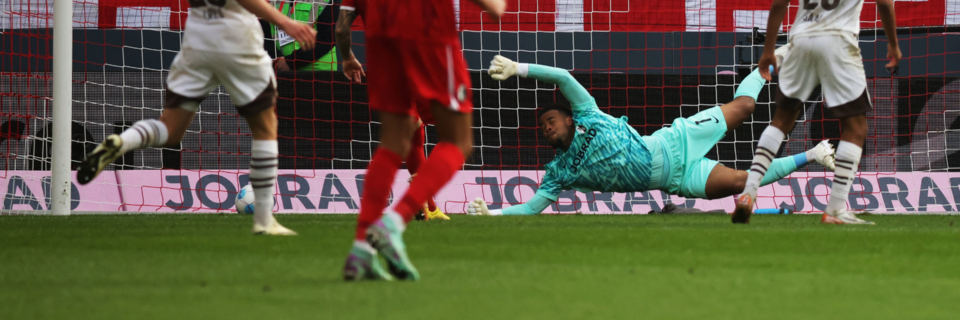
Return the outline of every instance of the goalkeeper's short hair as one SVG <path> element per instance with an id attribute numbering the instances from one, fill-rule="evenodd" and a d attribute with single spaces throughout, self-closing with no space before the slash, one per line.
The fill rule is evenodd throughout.
<path id="1" fill-rule="evenodd" d="M 569 117 L 573 115 L 571 107 L 567 105 L 558 103 L 554 103 L 547 106 L 541 109 L 538 115 L 538 119 L 548 112 L 555 110 Z"/>

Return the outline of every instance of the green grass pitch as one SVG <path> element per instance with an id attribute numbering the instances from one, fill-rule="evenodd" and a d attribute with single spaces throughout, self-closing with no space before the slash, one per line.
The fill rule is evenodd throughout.
<path id="1" fill-rule="evenodd" d="M 302 235 L 283 238 L 249 235 L 251 217 L 235 215 L 137 215 L 133 216 L 0 216 L 0 319 L 546 319 L 957 319 L 960 314 L 960 216 L 870 216 L 877 226 L 820 226 L 818 215 L 755 216 L 751 225 L 731 225 L 727 216 L 613 216 L 455 217 L 450 221 L 413 222 L 406 235 L 411 257 L 424 278 L 419 283 L 393 282 L 344 283 L 340 269 L 352 239 L 355 215 L 281 215 L 279 220 Z"/>

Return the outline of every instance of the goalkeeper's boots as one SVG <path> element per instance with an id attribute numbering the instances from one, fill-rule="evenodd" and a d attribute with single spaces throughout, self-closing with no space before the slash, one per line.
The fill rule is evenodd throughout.
<path id="1" fill-rule="evenodd" d="M 749 223 L 750 218 L 753 212 L 754 202 L 754 198 L 750 194 L 744 193 L 739 196 L 736 201 L 736 206 L 731 218 L 732 223 L 742 223 L 744 224 Z"/>
<path id="2" fill-rule="evenodd" d="M 815 156 L 815 161 L 831 171 L 835 171 L 835 151 L 833 147 L 828 140 L 823 140 L 811 150 Z"/>
<path id="3" fill-rule="evenodd" d="M 298 234 L 294 231 L 289 229 L 283 226 L 276 221 L 275 218 L 271 217 L 271 222 L 267 225 L 261 225 L 255 222 L 252 231 L 256 235 L 264 235 L 287 236 L 294 236 Z"/>
<path id="4" fill-rule="evenodd" d="M 824 213 L 822 217 L 821 223 L 826 224 L 835 224 L 842 225 L 840 224 L 861 225 L 875 225 L 875 223 L 870 221 L 863 220 L 855 216 L 855 214 L 845 210 L 843 210 L 835 215 Z"/>
<path id="5" fill-rule="evenodd" d="M 398 279 L 415 281 L 419 280 L 419 273 L 410 261 L 407 254 L 405 245 L 402 238 L 403 233 L 402 228 L 390 217 L 386 214 L 374 224 L 367 229 L 366 240 L 377 250 L 379 254 L 385 258 L 388 264 L 388 269 L 391 274 Z"/>
<path id="6" fill-rule="evenodd" d="M 87 184 L 93 180 L 102 172 L 104 168 L 122 155 L 121 150 L 122 140 L 119 135 L 114 134 L 109 136 L 91 153 L 82 161 L 77 171 L 77 181 L 82 185 Z"/>
<path id="7" fill-rule="evenodd" d="M 348 281 L 371 280 L 385 280 L 390 281 L 394 278 L 385 271 L 381 265 L 376 252 L 371 252 L 366 249 L 354 246 L 351 249 L 344 266 L 343 271 L 344 280 Z"/>
<path id="8" fill-rule="evenodd" d="M 423 210 L 423 212 L 426 212 L 426 219 L 429 220 L 437 219 L 444 220 L 450 220 L 450 218 L 446 215 L 437 207 L 435 210 L 431 211 L 429 209 L 426 205 Z"/>

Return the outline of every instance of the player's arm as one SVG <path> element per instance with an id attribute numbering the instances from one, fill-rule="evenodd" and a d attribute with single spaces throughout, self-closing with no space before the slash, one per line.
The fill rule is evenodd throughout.
<path id="1" fill-rule="evenodd" d="M 501 210 L 489 210 L 485 202 L 480 198 L 475 199 L 474 202 L 470 203 L 468 209 L 468 214 L 473 215 L 535 215 L 539 214 L 555 201 L 552 200 L 539 194 L 536 194 L 526 203 L 509 207 Z"/>
<path id="2" fill-rule="evenodd" d="M 301 48 L 309 50 L 313 48 L 315 44 L 316 31 L 310 26 L 296 21 L 281 13 L 266 1 L 260 0 L 236 0 L 242 7 L 261 18 L 275 25 L 292 37 L 300 44 Z"/>
<path id="3" fill-rule="evenodd" d="M 547 170 L 535 195 L 526 203 L 499 210 L 488 210 L 485 202 L 480 198 L 478 198 L 468 205 L 468 214 L 491 215 L 535 215 L 540 213 L 557 200 L 562 187 L 560 183 L 556 178 L 558 174 L 553 168 L 548 166 Z"/>
<path id="4" fill-rule="evenodd" d="M 335 31 L 336 45 L 339 49 L 343 62 L 342 67 L 344 75 L 352 81 L 360 82 L 362 76 L 365 76 L 362 66 L 355 56 L 351 49 L 352 44 L 351 27 L 358 14 L 355 8 L 350 6 L 345 5 L 340 8 L 339 18 L 337 19 Z"/>
<path id="5" fill-rule="evenodd" d="M 485 11 L 487 11 L 490 16 L 495 22 L 499 22 L 499 18 L 501 17 L 505 10 L 506 4 L 504 0 L 470 0 L 474 3 L 479 7 Z"/>
<path id="6" fill-rule="evenodd" d="M 896 24 L 894 4 L 893 0 L 876 0 L 877 8 L 888 42 L 888 51 L 887 58 L 891 60 L 885 67 L 893 74 L 899 63 L 901 56 L 901 52 L 898 44 L 898 40 L 896 32 Z"/>
<path id="7" fill-rule="evenodd" d="M 491 63 L 488 73 L 493 79 L 501 81 L 506 79 L 514 75 L 531 78 L 557 85 L 563 95 L 571 104 L 573 111 L 583 111 L 597 108 L 595 100 L 589 93 L 568 71 L 558 68 L 534 64 L 521 63 L 517 63 L 503 56 L 497 55 Z"/>
<path id="8" fill-rule="evenodd" d="M 759 71 L 762 77 L 768 81 L 772 79 L 770 66 L 774 66 L 778 70 L 779 66 L 776 66 L 776 59 L 774 53 L 776 46 L 777 39 L 781 25 L 786 13 L 789 0 L 773 0 L 768 19 L 765 43 L 763 53 L 758 63 Z"/>

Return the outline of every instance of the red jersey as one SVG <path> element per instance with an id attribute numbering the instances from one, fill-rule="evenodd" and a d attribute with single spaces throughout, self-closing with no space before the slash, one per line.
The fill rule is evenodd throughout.
<path id="1" fill-rule="evenodd" d="M 398 39 L 422 42 L 430 42 L 453 43 L 459 41 L 453 4 L 453 0 L 342 0 L 341 10 L 355 10 L 363 19 L 366 37 L 371 38 L 383 38 Z"/>

